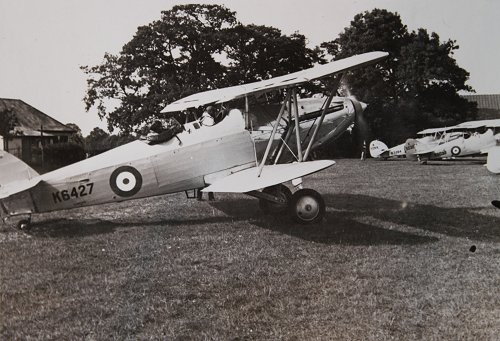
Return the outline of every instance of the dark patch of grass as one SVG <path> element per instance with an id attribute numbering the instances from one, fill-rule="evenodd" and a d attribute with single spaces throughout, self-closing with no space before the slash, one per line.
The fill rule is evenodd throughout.
<path id="1" fill-rule="evenodd" d="M 388 162 L 340 160 L 336 166 L 305 179 L 305 185 L 323 192 L 327 206 L 326 220 L 319 225 L 305 227 L 291 223 L 287 217 L 260 216 L 257 201 L 242 195 L 218 195 L 215 203 L 188 201 L 180 194 L 35 216 L 32 235 L 9 230 L 0 231 L 0 339 L 174 339 L 181 340 L 204 339 L 336 339 L 340 340 L 389 339 L 495 339 L 500 333 L 500 261 L 499 226 L 500 212 L 488 203 L 500 197 L 499 179 L 491 176 L 479 164 L 452 162 L 424 166 L 404 161 Z"/>

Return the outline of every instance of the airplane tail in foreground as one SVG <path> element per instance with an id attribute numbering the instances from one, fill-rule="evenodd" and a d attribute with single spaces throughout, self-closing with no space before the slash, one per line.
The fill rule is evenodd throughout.
<path id="1" fill-rule="evenodd" d="M 496 146 L 490 149 L 489 148 L 487 162 L 486 166 L 489 171 L 493 173 L 498 174 L 500 173 L 500 146 Z"/>
<path id="2" fill-rule="evenodd" d="M 389 149 L 386 144 L 378 140 L 374 140 L 370 142 L 369 149 L 371 157 L 376 158 L 380 157 L 381 155 L 382 154 Z"/>
<path id="3" fill-rule="evenodd" d="M 18 215 L 33 212 L 33 202 L 31 196 L 24 191 L 36 185 L 40 182 L 40 178 L 39 174 L 25 163 L 16 157 L 4 151 L 0 151 L 0 223 L 2 220 L 5 224 L 7 218 L 14 215 Z"/>
<path id="4" fill-rule="evenodd" d="M 4 151 L 0 151 L 0 189 L 10 183 L 25 180 L 30 180 L 36 177 L 40 175 L 29 166 L 25 163 L 16 157 Z"/>

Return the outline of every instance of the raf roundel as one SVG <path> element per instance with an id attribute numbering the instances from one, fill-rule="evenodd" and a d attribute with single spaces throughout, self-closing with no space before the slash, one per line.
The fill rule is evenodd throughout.
<path id="1" fill-rule="evenodd" d="M 456 146 L 454 146 L 451 150 L 452 155 L 455 156 L 459 155 L 461 151 L 460 147 Z"/>
<path id="2" fill-rule="evenodd" d="M 114 193 L 122 197 L 130 197 L 136 194 L 141 189 L 142 185 L 142 177 L 140 173 L 134 168 L 130 166 L 121 166 L 113 171 L 110 178 L 110 186 Z"/>

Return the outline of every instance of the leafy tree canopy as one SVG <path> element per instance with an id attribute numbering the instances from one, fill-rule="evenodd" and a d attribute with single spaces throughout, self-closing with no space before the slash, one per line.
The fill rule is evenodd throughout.
<path id="1" fill-rule="evenodd" d="M 7 136 L 11 134 L 11 132 L 18 123 L 17 119 L 14 113 L 9 109 L 5 109 L 1 111 L 0 112 L 0 135 L 3 136 Z"/>
<path id="2" fill-rule="evenodd" d="M 235 13 L 221 5 L 206 5 L 192 4 L 176 6 L 168 11 L 163 11 L 161 19 L 139 28 L 132 40 L 126 44 L 118 55 L 105 54 L 103 64 L 82 68 L 88 76 L 88 89 L 84 100 L 88 111 L 92 107 L 96 107 L 100 117 L 107 119 L 109 129 L 118 128 L 125 132 L 133 131 L 143 122 L 151 121 L 167 103 L 199 91 L 239 84 L 280 75 L 309 67 L 320 60 L 320 50 L 307 48 L 305 37 L 297 33 L 288 36 L 281 34 L 280 30 L 265 26 L 243 25 L 237 21 Z"/>
<path id="3" fill-rule="evenodd" d="M 77 145 L 84 146 L 84 139 L 80 128 L 77 124 L 73 123 L 67 123 L 65 125 L 71 128 L 75 131 L 72 135 L 69 136 L 69 142 Z"/>
<path id="4" fill-rule="evenodd" d="M 136 137 L 132 135 L 128 134 L 111 135 L 106 132 L 100 128 L 96 127 L 84 138 L 85 146 L 85 151 L 89 156 L 93 156 L 114 148 L 124 144 L 132 141 L 136 139 Z"/>
<path id="5" fill-rule="evenodd" d="M 320 46 L 336 59 L 370 51 L 381 50 L 389 53 L 389 57 L 376 67 L 367 67 L 351 72 L 344 78 L 347 88 L 360 99 L 370 104 L 365 114 L 374 135 L 390 144 L 400 143 L 420 130 L 425 128 L 449 125 L 475 118 L 477 108 L 458 95 L 458 90 L 472 91 L 471 87 L 465 84 L 470 74 L 458 66 L 452 55 L 459 47 L 453 39 L 442 43 L 436 33 L 429 34 L 425 29 L 409 32 L 398 14 L 379 9 L 369 11 L 356 15 L 350 25 L 335 40 L 324 43 Z"/>

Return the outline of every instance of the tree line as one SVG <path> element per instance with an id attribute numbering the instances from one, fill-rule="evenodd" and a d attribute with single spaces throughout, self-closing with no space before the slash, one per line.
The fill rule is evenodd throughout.
<path id="1" fill-rule="evenodd" d="M 223 6 L 191 4 L 177 6 L 162 12 L 161 19 L 139 28 L 134 36 L 117 55 L 105 54 L 103 62 L 99 65 L 82 67 L 88 78 L 88 86 L 84 100 L 87 109 L 96 108 L 100 118 L 107 121 L 109 131 L 119 130 L 122 137 L 138 131 L 142 125 L 162 116 L 159 112 L 166 104 L 196 92 L 261 80 L 308 68 L 316 64 L 376 50 L 389 52 L 389 57 L 377 65 L 349 72 L 344 77 L 340 95 L 353 95 L 369 105 L 364 115 L 370 129 L 364 139 L 380 138 L 390 145 L 402 142 L 424 128 L 449 125 L 476 118 L 477 108 L 458 95 L 459 90 L 473 91 L 467 83 L 469 73 L 458 65 L 453 55 L 459 47 L 455 40 L 441 41 L 439 35 L 422 28 L 410 32 L 398 14 L 382 9 L 376 9 L 357 14 L 341 34 L 332 33 L 336 38 L 312 48 L 308 47 L 306 37 L 299 33 L 286 35 L 276 28 L 259 25 L 244 25 L 237 20 L 236 13 Z M 360 146 L 359 130 L 354 129 L 353 134 L 338 142 L 337 150 L 344 149 L 344 153 L 351 154 Z M 307 94 L 320 89 L 306 89 Z"/>

